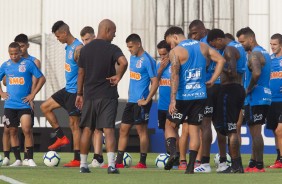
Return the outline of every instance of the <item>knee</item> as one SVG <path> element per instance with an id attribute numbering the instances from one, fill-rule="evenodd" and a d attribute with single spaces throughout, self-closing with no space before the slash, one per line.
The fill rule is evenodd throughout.
<path id="1" fill-rule="evenodd" d="M 122 136 L 128 136 L 129 134 L 129 129 L 126 128 L 121 126 L 120 129 L 119 133 L 121 137 Z"/>
<path id="2" fill-rule="evenodd" d="M 24 136 L 29 136 L 33 133 L 32 132 L 30 128 L 22 128 L 22 133 L 23 131 Z"/>
<path id="3" fill-rule="evenodd" d="M 13 136 L 17 136 L 18 132 L 18 129 L 14 127 L 10 127 L 9 130 L 10 135 Z"/>
<path id="4" fill-rule="evenodd" d="M 277 137 L 281 138 L 282 136 L 282 127 L 277 127 L 275 130 L 275 135 L 277 135 Z"/>
<path id="5" fill-rule="evenodd" d="M 48 112 L 49 111 L 50 111 L 49 105 L 45 102 L 41 104 L 40 107 L 41 111 L 44 113 Z"/>

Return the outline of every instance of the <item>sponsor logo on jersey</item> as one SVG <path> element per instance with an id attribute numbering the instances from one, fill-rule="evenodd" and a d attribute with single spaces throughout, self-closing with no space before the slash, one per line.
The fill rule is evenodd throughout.
<path id="1" fill-rule="evenodd" d="M 159 83 L 160 86 L 170 86 L 170 79 L 162 78 L 161 79 Z"/>
<path id="2" fill-rule="evenodd" d="M 10 77 L 9 80 L 9 85 L 24 85 L 25 83 L 24 77 Z"/>
<path id="3" fill-rule="evenodd" d="M 136 72 L 130 71 L 130 79 L 137 80 L 141 80 L 141 74 Z"/>
<path id="4" fill-rule="evenodd" d="M 186 85 L 186 89 L 200 89 L 201 88 L 201 84 L 199 83 L 187 83 Z"/>
<path id="5" fill-rule="evenodd" d="M 184 46 L 189 46 L 194 45 L 198 43 L 198 41 L 193 40 L 193 41 L 183 43 L 183 44 L 180 45 Z"/>
<path id="6" fill-rule="evenodd" d="M 271 96 L 271 90 L 268 88 L 264 88 L 264 93 L 266 94 L 270 94 Z"/>
<path id="7" fill-rule="evenodd" d="M 196 68 L 194 69 L 186 70 L 185 73 L 185 77 L 186 81 L 192 80 L 196 80 L 201 79 L 201 68 Z"/>
<path id="8" fill-rule="evenodd" d="M 72 59 L 73 57 L 73 51 L 71 49 L 68 53 L 68 59 Z"/>
<path id="9" fill-rule="evenodd" d="M 65 71 L 70 72 L 71 72 L 71 69 L 70 64 L 66 63 L 65 64 Z"/>
<path id="10" fill-rule="evenodd" d="M 282 79 L 282 71 L 274 71 L 276 72 L 271 72 L 271 74 L 270 78 L 273 79 Z M 281 62 L 280 60 L 280 64 L 281 66 Z"/>
<path id="11" fill-rule="evenodd" d="M 20 66 L 19 64 L 19 72 L 25 72 L 26 70 L 26 66 L 21 64 Z"/>
<path id="12" fill-rule="evenodd" d="M 137 61 L 136 66 L 136 68 L 141 68 L 142 66 L 142 65 L 144 58 L 142 57 Z"/>

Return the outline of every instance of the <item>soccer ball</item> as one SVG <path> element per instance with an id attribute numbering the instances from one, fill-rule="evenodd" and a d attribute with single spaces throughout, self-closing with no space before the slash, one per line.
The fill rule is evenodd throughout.
<path id="1" fill-rule="evenodd" d="M 54 151 L 48 151 L 48 152 L 44 154 L 43 159 L 44 164 L 49 167 L 51 167 L 58 166 L 60 162 L 60 156 Z"/>
<path id="2" fill-rule="evenodd" d="M 2 166 L 3 160 L 2 156 L 0 154 L 0 166 Z"/>
<path id="3" fill-rule="evenodd" d="M 158 155 L 155 161 L 155 165 L 159 168 L 164 168 L 164 167 L 166 164 L 168 160 L 170 155 L 166 153 L 162 153 Z"/>
<path id="4" fill-rule="evenodd" d="M 123 163 L 124 167 L 130 167 L 132 164 L 132 157 L 129 153 L 125 152 L 123 158 Z"/>
<path id="5" fill-rule="evenodd" d="M 220 162 L 220 155 L 218 152 L 214 157 L 214 162 L 216 167 L 218 167 L 218 166 Z M 229 154 L 227 153 L 226 152 L 227 161 L 227 165 L 230 166 L 231 166 L 231 158 Z"/>

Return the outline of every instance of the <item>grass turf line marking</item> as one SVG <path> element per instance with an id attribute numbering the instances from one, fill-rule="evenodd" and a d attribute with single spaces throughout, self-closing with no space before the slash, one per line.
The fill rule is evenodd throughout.
<path id="1" fill-rule="evenodd" d="M 0 180 L 7 182 L 11 184 L 25 184 L 21 182 L 9 177 L 2 175 L 0 175 Z"/>

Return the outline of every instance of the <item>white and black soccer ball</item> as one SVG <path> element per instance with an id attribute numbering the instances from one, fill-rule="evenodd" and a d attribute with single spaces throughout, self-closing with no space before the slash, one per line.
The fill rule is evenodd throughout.
<path id="1" fill-rule="evenodd" d="M 132 156 L 127 152 L 125 152 L 123 158 L 123 163 L 124 167 L 130 167 L 132 164 Z"/>
<path id="2" fill-rule="evenodd" d="M 220 162 L 220 155 L 218 152 L 214 157 L 214 162 L 216 167 L 218 167 L 218 166 Z M 226 155 L 227 161 L 226 161 L 228 166 L 231 166 L 231 157 L 227 152 Z"/>
<path id="3" fill-rule="evenodd" d="M 158 155 L 155 161 L 155 165 L 159 168 L 164 168 L 164 167 L 166 164 L 168 160 L 170 155 L 166 153 L 162 153 Z"/>
<path id="4" fill-rule="evenodd" d="M 49 167 L 55 167 L 59 165 L 60 161 L 60 157 L 58 153 L 54 151 L 48 151 L 48 152 L 44 154 L 43 159 L 44 164 Z"/>
<path id="5" fill-rule="evenodd" d="M 0 154 L 0 166 L 2 166 L 3 162 L 3 158 Z"/>

